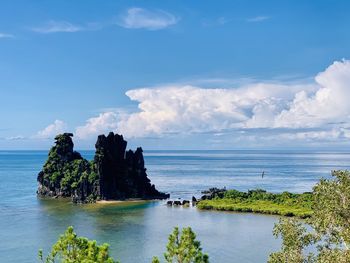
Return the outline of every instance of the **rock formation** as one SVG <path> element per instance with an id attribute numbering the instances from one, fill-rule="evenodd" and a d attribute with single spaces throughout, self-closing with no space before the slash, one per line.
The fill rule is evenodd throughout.
<path id="1" fill-rule="evenodd" d="M 148 178 L 146 172 L 142 150 L 142 148 L 138 148 L 135 152 L 131 150 L 126 151 L 127 142 L 124 140 L 122 135 L 115 134 L 111 132 L 108 136 L 102 135 L 99 136 L 95 145 L 96 149 L 94 159 L 90 162 L 85 159 L 77 152 L 73 151 L 73 145 L 72 138 L 73 134 L 69 133 L 62 134 L 55 137 L 55 145 L 51 149 L 47 160 L 37 178 L 39 185 L 37 192 L 39 196 L 58 197 L 71 197 L 74 202 L 93 202 L 97 200 L 122 200 L 130 198 L 153 199 L 167 199 L 169 195 L 157 191 Z"/>
<path id="2" fill-rule="evenodd" d="M 213 199 L 217 197 L 219 198 L 223 198 L 226 191 L 226 187 L 222 188 L 222 189 L 214 187 L 215 188 L 210 188 L 209 190 L 203 191 L 202 190 L 202 194 L 205 194 L 199 199 L 202 200 L 209 200 Z"/>

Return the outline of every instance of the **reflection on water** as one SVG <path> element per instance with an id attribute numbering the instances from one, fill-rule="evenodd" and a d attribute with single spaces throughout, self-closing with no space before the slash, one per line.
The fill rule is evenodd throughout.
<path id="1" fill-rule="evenodd" d="M 168 234 L 172 231 L 174 226 L 191 226 L 198 235 L 204 249 L 210 256 L 213 262 L 266 262 L 266 256 L 273 250 L 279 247 L 278 241 L 273 238 L 271 230 L 277 217 L 250 214 L 203 211 L 198 211 L 194 208 L 168 207 L 162 202 L 148 202 L 117 204 L 98 204 L 83 206 L 56 200 L 40 200 L 42 224 L 51 228 L 42 231 L 37 237 L 41 246 L 47 251 L 50 244 L 56 240 L 58 233 L 62 232 L 68 225 L 73 225 L 78 234 L 101 241 L 110 243 L 113 256 L 125 263 L 140 262 L 151 262 L 152 256 L 157 255 L 161 257 L 165 249 Z"/>
<path id="2" fill-rule="evenodd" d="M 209 254 L 212 262 L 224 263 L 229 262 L 265 262 L 269 253 L 279 247 L 279 241 L 274 239 L 272 235 L 273 224 L 277 221 L 277 217 L 264 215 L 203 211 L 198 211 L 194 208 L 184 208 L 168 207 L 162 202 L 136 202 L 120 204 L 107 204 L 75 205 L 66 200 L 37 199 L 35 192 L 37 187 L 36 176 L 47 156 L 47 152 L 28 151 L 0 152 L 0 238 L 2 242 L 0 248 L 0 262 L 35 262 L 38 249 L 42 248 L 47 252 L 58 237 L 69 225 L 73 225 L 78 234 L 103 242 L 110 242 L 112 255 L 123 263 L 142 263 L 150 262 L 153 255 L 163 256 L 168 236 L 174 226 L 191 226 L 197 234 L 205 252 Z M 320 178 L 329 176 L 330 169 L 349 169 L 350 154 L 346 153 L 281 152 L 265 151 L 217 151 L 211 152 L 195 151 L 177 152 L 157 151 L 159 152 L 146 152 L 145 159 L 150 179 L 161 190 L 171 193 L 173 198 L 190 198 L 193 194 L 200 195 L 200 191 L 213 186 L 234 188 L 245 190 L 258 187 L 277 192 L 286 190 L 299 192 L 311 190 L 312 185 Z M 94 152 L 83 152 L 84 156 L 91 159 Z M 265 170 L 265 178 L 261 179 L 261 171 Z"/>

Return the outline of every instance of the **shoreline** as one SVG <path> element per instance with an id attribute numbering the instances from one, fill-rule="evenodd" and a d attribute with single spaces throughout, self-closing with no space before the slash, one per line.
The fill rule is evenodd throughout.
<path id="1" fill-rule="evenodd" d="M 97 204 L 118 204 L 131 203 L 146 202 L 153 201 L 157 201 L 155 200 L 150 200 L 134 198 L 130 198 L 132 199 L 118 200 L 99 200 L 94 203 Z"/>
<path id="2" fill-rule="evenodd" d="M 312 213 L 311 210 L 306 209 L 302 207 L 289 206 L 278 204 L 271 202 L 262 202 L 258 201 L 252 202 L 242 202 L 224 199 L 220 200 L 205 200 L 198 202 L 197 207 L 198 210 L 207 211 L 217 211 L 236 212 L 257 214 L 274 215 L 284 216 L 289 217 L 295 217 L 303 219 L 311 217 Z"/>

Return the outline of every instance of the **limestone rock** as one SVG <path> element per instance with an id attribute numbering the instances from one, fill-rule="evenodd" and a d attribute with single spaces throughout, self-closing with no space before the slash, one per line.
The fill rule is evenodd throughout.
<path id="1" fill-rule="evenodd" d="M 85 159 L 77 152 L 73 150 L 74 145 L 72 139 L 73 134 L 69 133 L 64 133 L 55 137 L 55 144 L 51 149 L 49 153 L 48 159 L 39 173 L 37 179 L 39 184 L 37 192 L 38 196 L 59 197 L 71 197 L 73 201 L 81 203 L 92 202 L 99 199 L 108 200 L 122 200 L 130 198 L 155 199 L 167 199 L 169 195 L 157 191 L 154 185 L 153 186 L 147 176 L 143 157 L 142 148 L 138 148 L 135 152 L 131 150 L 126 151 L 127 142 L 124 140 L 122 135 L 109 133 L 107 137 L 103 135 L 98 136 L 95 155 L 93 160 L 89 161 Z"/>

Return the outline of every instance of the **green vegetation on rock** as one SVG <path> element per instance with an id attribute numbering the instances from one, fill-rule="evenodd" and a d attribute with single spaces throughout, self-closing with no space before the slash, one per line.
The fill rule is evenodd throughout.
<path id="1" fill-rule="evenodd" d="M 229 190 L 224 192 L 222 196 L 217 196 L 209 200 L 202 200 L 198 202 L 197 206 L 199 209 L 214 210 L 261 213 L 288 216 L 296 216 L 302 218 L 306 218 L 312 216 L 312 204 L 313 197 L 312 193 L 293 194 L 288 192 L 278 193 L 270 193 L 263 190 L 259 189 L 257 190 L 251 190 L 247 192 L 242 192 L 235 190 Z"/>
<path id="2" fill-rule="evenodd" d="M 55 137 L 55 145 L 50 149 L 47 160 L 38 176 L 39 185 L 38 194 L 42 196 L 47 196 L 76 197 L 80 196 L 83 189 L 88 194 L 85 196 L 83 201 L 96 200 L 96 193 L 98 182 L 98 177 L 96 171 L 94 161 L 88 161 L 82 157 L 79 153 L 73 150 L 73 143 L 71 137 L 74 135 L 70 133 L 64 133 L 66 134 L 61 134 Z"/>

